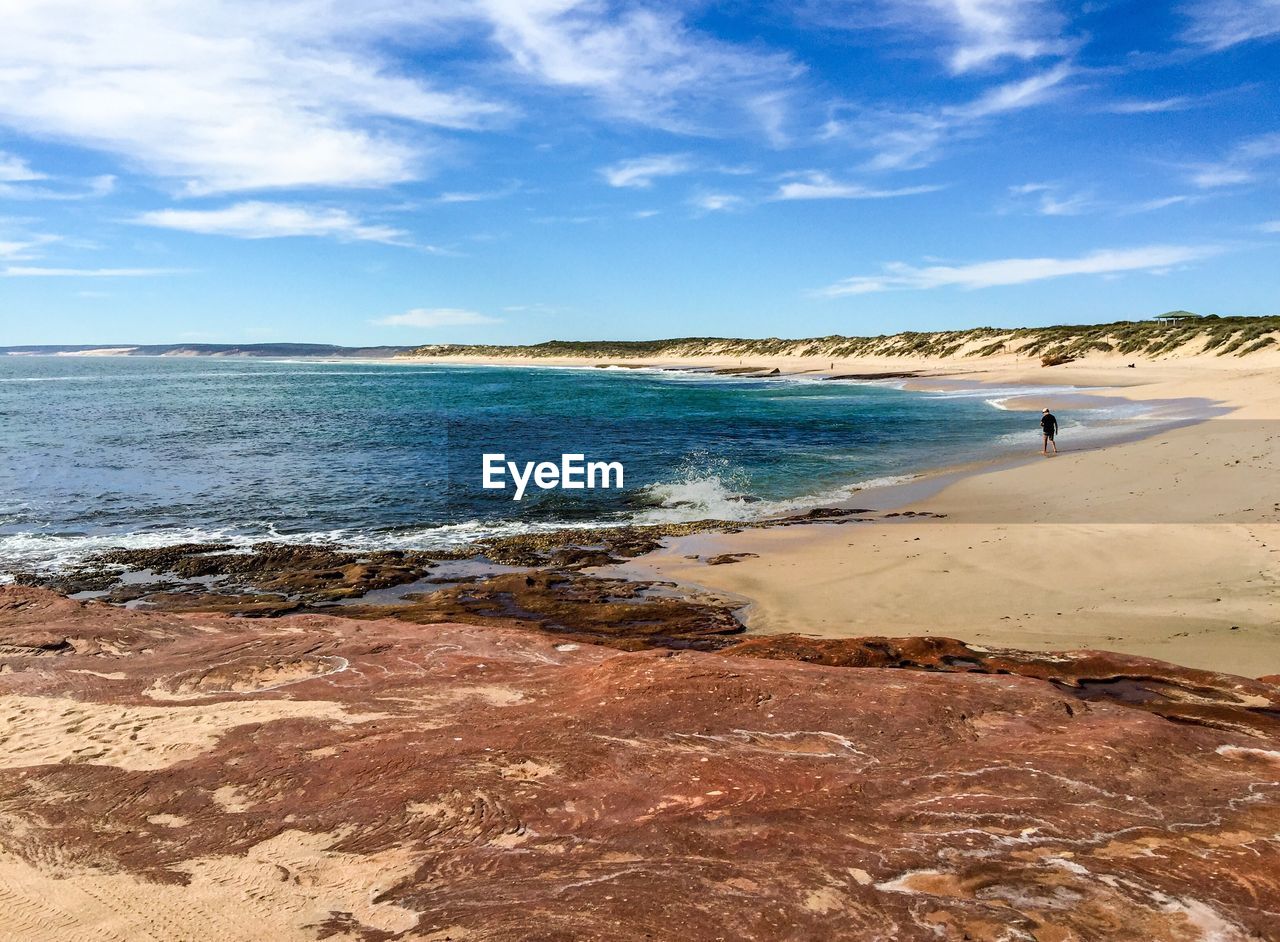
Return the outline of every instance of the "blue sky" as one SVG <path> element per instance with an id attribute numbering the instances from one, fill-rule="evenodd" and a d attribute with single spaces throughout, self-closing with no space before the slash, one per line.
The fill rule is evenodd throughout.
<path id="1" fill-rule="evenodd" d="M 0 344 L 290 340 L 367 344 L 691 336 L 794 336 L 1123 319 L 1179 308 L 1226 314 L 1280 312 L 1280 0 L 1186 0 L 1178 3 L 1028 0 L 795 0 L 789 3 L 612 3 L 605 0 L 280 0 L 267 4 L 242 0 L 12 0 L 0 36 Z"/>

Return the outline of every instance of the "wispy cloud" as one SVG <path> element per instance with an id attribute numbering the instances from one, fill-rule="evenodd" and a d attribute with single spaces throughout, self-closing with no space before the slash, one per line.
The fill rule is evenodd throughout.
<path id="1" fill-rule="evenodd" d="M 620 188 L 649 188 L 657 178 L 675 176 L 685 174 L 693 170 L 695 165 L 693 161 L 687 154 L 666 154 L 645 156 L 622 160 L 600 169 L 600 174 L 610 186 Z"/>
<path id="2" fill-rule="evenodd" d="M 106 196 L 114 191 L 117 179 L 114 175 L 102 175 L 83 180 L 55 181 L 43 174 L 33 180 L 50 181 L 47 185 L 24 182 L 0 182 L 0 197 L 15 200 L 48 201 L 69 201 L 82 200 Z"/>
<path id="3" fill-rule="evenodd" d="M 1098 208 L 1098 204 L 1092 195 L 1084 192 L 1068 193 L 1059 185 L 1048 183 L 1028 183 L 1009 187 L 1009 193 L 1015 205 L 1022 207 L 1030 206 L 1034 213 L 1044 216 L 1065 216 L 1080 215 Z"/>
<path id="4" fill-rule="evenodd" d="M 478 0 L 476 5 L 492 24 L 494 39 L 506 49 L 518 69 L 548 85 L 579 89 L 591 94 L 610 114 L 643 124 L 677 130 L 692 130 L 707 124 L 725 125 L 725 111 L 752 114 L 752 103 L 800 75 L 804 69 L 787 53 L 767 53 L 721 40 L 692 28 L 673 7 L 617 6 L 585 0 Z M 776 120 L 774 113 L 759 118 L 765 125 Z"/>
<path id="5" fill-rule="evenodd" d="M 950 139 L 954 129 L 953 122 L 941 114 L 898 112 L 877 109 L 861 110 L 851 119 L 834 118 L 828 121 L 824 133 L 826 137 L 843 137 L 856 148 L 871 151 L 872 155 L 865 165 L 865 169 L 875 171 L 908 170 L 921 168 L 933 162 L 940 156 L 944 143 Z"/>
<path id="6" fill-rule="evenodd" d="M 33 169 L 28 160 L 0 150 L 0 197 L 11 199 L 44 200 L 69 200 L 108 195 L 114 188 L 116 180 L 114 176 L 104 175 L 83 180 L 71 181 L 69 189 L 45 173 Z"/>
<path id="7" fill-rule="evenodd" d="M 1127 115 L 1166 113 L 1190 109 L 1204 102 L 1204 97 L 1180 95 L 1157 99 L 1129 99 L 1114 101 L 1103 106 L 1100 110 L 1107 113 Z"/>
<path id="8" fill-rule="evenodd" d="M 0 150 L 0 183 L 14 183 L 34 181 L 46 179 L 46 175 L 33 170 L 26 160 Z"/>
<path id="9" fill-rule="evenodd" d="M 791 99 L 786 91 L 772 91 L 749 99 L 746 103 L 747 110 L 754 116 L 770 145 L 776 148 L 787 147 L 791 142 L 791 136 L 786 128 L 791 117 Z"/>
<path id="10" fill-rule="evenodd" d="M 1184 194 L 1177 194 L 1168 196 L 1155 198 L 1134 203 L 1122 207 L 1117 211 L 1121 215 L 1129 215 L 1155 211 L 1173 206 L 1196 202 L 1199 198 Z"/>
<path id="11" fill-rule="evenodd" d="M 503 199 L 519 191 L 519 184 L 514 183 L 500 189 L 477 191 L 448 191 L 442 193 L 433 201 L 440 204 L 460 204 L 482 202 Z"/>
<path id="12" fill-rule="evenodd" d="M 150 226 L 211 235 L 219 235 L 247 239 L 290 237 L 325 237 L 348 241 L 369 241 L 406 246 L 407 232 L 388 226 L 366 224 L 345 210 L 248 200 L 218 209 L 204 210 L 167 209 L 141 213 L 132 222 Z"/>
<path id="13" fill-rule="evenodd" d="M 689 200 L 692 205 L 704 212 L 718 212 L 734 210 L 742 208 L 746 205 L 746 200 L 741 196 L 732 194 L 716 193 L 705 193 L 696 195 Z"/>
<path id="14" fill-rule="evenodd" d="M 166 276 L 186 273 L 185 269 L 147 268 L 75 268 L 53 267 L 11 266 L 0 269 L 0 277 L 41 277 L 100 278 L 135 277 Z"/>
<path id="15" fill-rule="evenodd" d="M 1254 171 L 1250 168 L 1219 164 L 1221 165 L 1204 165 L 1191 173 L 1189 179 L 1192 184 L 1203 189 L 1209 189 L 1244 184 L 1251 182 L 1255 179 Z"/>
<path id="16" fill-rule="evenodd" d="M 923 185 L 888 189 L 868 187 L 860 184 L 835 181 L 826 173 L 810 172 L 790 181 L 782 183 L 771 199 L 779 201 L 795 200 L 850 199 L 881 199 L 928 193 L 942 189 L 942 185 Z"/>
<path id="17" fill-rule="evenodd" d="M 1075 71 L 1068 63 L 1060 63 L 1025 78 L 995 85 L 969 101 L 928 111 L 904 112 L 880 109 L 838 107 L 824 126 L 824 137 L 842 139 L 859 148 L 873 153 L 864 168 L 874 171 L 919 169 L 940 158 L 946 145 L 962 137 L 977 134 L 1000 116 L 1046 104 L 1065 92 Z M 850 118 L 843 114 L 851 110 Z"/>
<path id="18" fill-rule="evenodd" d="M 1063 55 L 1071 46 L 1056 33 L 1063 24 L 1052 3 L 1041 0 L 931 0 L 928 4 L 950 18 L 957 28 L 959 43 L 951 58 L 952 70 L 962 72 L 983 67 L 1003 58 L 1012 58 L 1026 61 L 1050 55 Z"/>
<path id="19" fill-rule="evenodd" d="M 1248 41 L 1268 39 L 1280 36 L 1280 4 L 1274 0 L 1194 0 L 1183 6 L 1182 11 L 1188 22 L 1181 38 L 1188 43 L 1204 47 L 1211 51 L 1218 51 Z"/>
<path id="20" fill-rule="evenodd" d="M 1280 233 L 1280 220 L 1274 220 L 1262 224 L 1258 227 L 1261 232 L 1272 234 Z"/>
<path id="21" fill-rule="evenodd" d="M 1156 272 L 1174 266 L 1207 258 L 1224 251 L 1218 246 L 1152 245 L 1130 249 L 1104 249 L 1074 258 L 1007 258 L 956 266 L 942 265 L 919 267 L 899 262 L 886 264 L 880 274 L 853 277 L 837 282 L 818 292 L 822 296 L 837 297 L 895 290 L 924 290 L 951 287 L 973 289 L 1013 285 L 1073 275 L 1102 275 L 1135 271 Z"/>
<path id="22" fill-rule="evenodd" d="M 1189 179 L 1197 188 L 1208 189 L 1250 183 L 1257 179 L 1260 168 L 1280 158 L 1280 131 L 1244 139 L 1233 146 L 1224 158 L 1218 162 L 1193 165 L 1189 169 Z"/>
<path id="23" fill-rule="evenodd" d="M 996 67 L 1005 61 L 1025 62 L 1041 58 L 1068 55 L 1079 43 L 1062 35 L 1065 22 L 1053 0 L 862 0 L 854 4 L 844 0 L 811 0 L 802 8 L 822 26 L 855 29 L 877 28 L 896 32 L 918 43 L 921 38 L 935 38 L 952 72 L 959 74 Z"/>
<path id="24" fill-rule="evenodd" d="M 153 173 L 182 180 L 191 193 L 208 193 L 272 187 L 383 185 L 416 177 L 425 152 L 422 144 L 399 133 L 391 122 L 454 129 L 482 127 L 507 113 L 505 107 L 463 90 L 442 90 L 423 79 L 402 74 L 372 51 L 369 32 L 391 34 L 422 18 L 425 11 L 408 9 L 395 18 L 388 3 L 372 2 L 359 18 L 323 0 L 291 0 L 265 5 L 239 0 L 210 0 L 201 4 L 138 5 L 127 0 L 71 0 L 59 4 L 11 4 L 4 13 L 5 69 L 0 72 L 0 122 L 32 136 L 60 140 L 117 154 Z"/>
<path id="25" fill-rule="evenodd" d="M 0 259 L 15 260 L 28 260 L 39 257 L 41 247 L 61 241 L 60 237 L 50 234 L 37 234 L 16 238 L 0 239 Z"/>
<path id="26" fill-rule="evenodd" d="M 372 323 L 382 326 L 429 328 L 477 325 L 499 323 L 500 319 L 465 309 L 447 308 L 428 309 L 424 308 L 416 308 L 400 314 L 393 315 L 376 320 Z"/>
<path id="27" fill-rule="evenodd" d="M 1091 190 L 1073 191 L 1062 184 L 1045 182 L 1032 182 L 1008 187 L 1009 201 L 999 212 L 1025 212 L 1048 217 L 1058 217 L 1105 213 L 1117 216 L 1127 216 L 1153 212 L 1173 206 L 1195 202 L 1203 197 L 1179 194 L 1142 200 L 1125 201 L 1099 198 Z"/>
<path id="28" fill-rule="evenodd" d="M 1020 80 L 1013 81 L 996 86 L 966 105 L 944 110 L 944 114 L 961 119 L 979 119 L 1043 104 L 1059 93 L 1065 80 L 1073 74 L 1074 69 L 1069 63 L 1060 63 L 1053 67 Z"/>

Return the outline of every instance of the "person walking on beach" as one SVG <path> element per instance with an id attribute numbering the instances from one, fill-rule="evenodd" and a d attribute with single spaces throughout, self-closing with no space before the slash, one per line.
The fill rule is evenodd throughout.
<path id="1" fill-rule="evenodd" d="M 1058 429 L 1058 423 L 1056 417 L 1052 414 L 1048 408 L 1044 408 L 1040 423 L 1043 434 L 1043 454 L 1048 455 L 1051 444 L 1053 449 L 1053 454 L 1057 454 L 1058 450 L 1056 446 L 1055 436 Z"/>

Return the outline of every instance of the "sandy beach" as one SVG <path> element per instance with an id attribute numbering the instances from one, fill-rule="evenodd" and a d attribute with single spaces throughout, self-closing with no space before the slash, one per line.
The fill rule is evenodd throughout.
<path id="1" fill-rule="evenodd" d="M 889 522 L 814 525 L 672 539 L 665 550 L 604 572 L 692 584 L 743 598 L 751 633 L 797 632 L 828 637 L 875 635 L 943 635 L 981 644 L 1048 650 L 1103 649 L 1159 658 L 1184 665 L 1254 676 L 1280 673 L 1280 505 L 1275 482 L 1280 479 L 1280 355 L 1267 351 L 1244 359 L 1200 354 L 1137 360 L 1106 354 L 1047 370 L 1024 357 L 1001 356 L 989 360 L 883 357 L 817 363 L 813 358 L 687 359 L 625 365 L 730 369 L 742 365 L 785 374 L 834 375 L 913 372 L 919 375 L 901 380 L 914 388 L 1075 386 L 1088 393 L 1016 396 L 1000 405 L 1028 410 L 1027 463 L 954 474 L 919 496 L 903 492 L 899 509 L 944 514 L 946 519 L 901 517 Z M 1034 412 L 1047 405 L 1060 415 L 1115 397 L 1143 403 L 1193 403 L 1214 417 L 1132 442 L 1073 452 L 1069 433 L 1060 437 L 1061 455 L 1043 460 Z M 889 489 L 854 496 L 877 508 L 896 499 Z M 704 560 L 724 554 L 754 554 L 732 564 L 709 566 Z M 562 358 L 536 365 L 591 366 L 597 362 Z"/>

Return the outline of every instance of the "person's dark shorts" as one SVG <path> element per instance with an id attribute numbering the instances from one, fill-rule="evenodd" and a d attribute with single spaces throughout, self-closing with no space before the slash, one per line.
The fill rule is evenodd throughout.
<path id="1" fill-rule="evenodd" d="M 1045 429 L 1044 428 L 1043 433 L 1045 437 L 1052 441 L 1055 437 L 1055 433 L 1049 430 Z"/>

